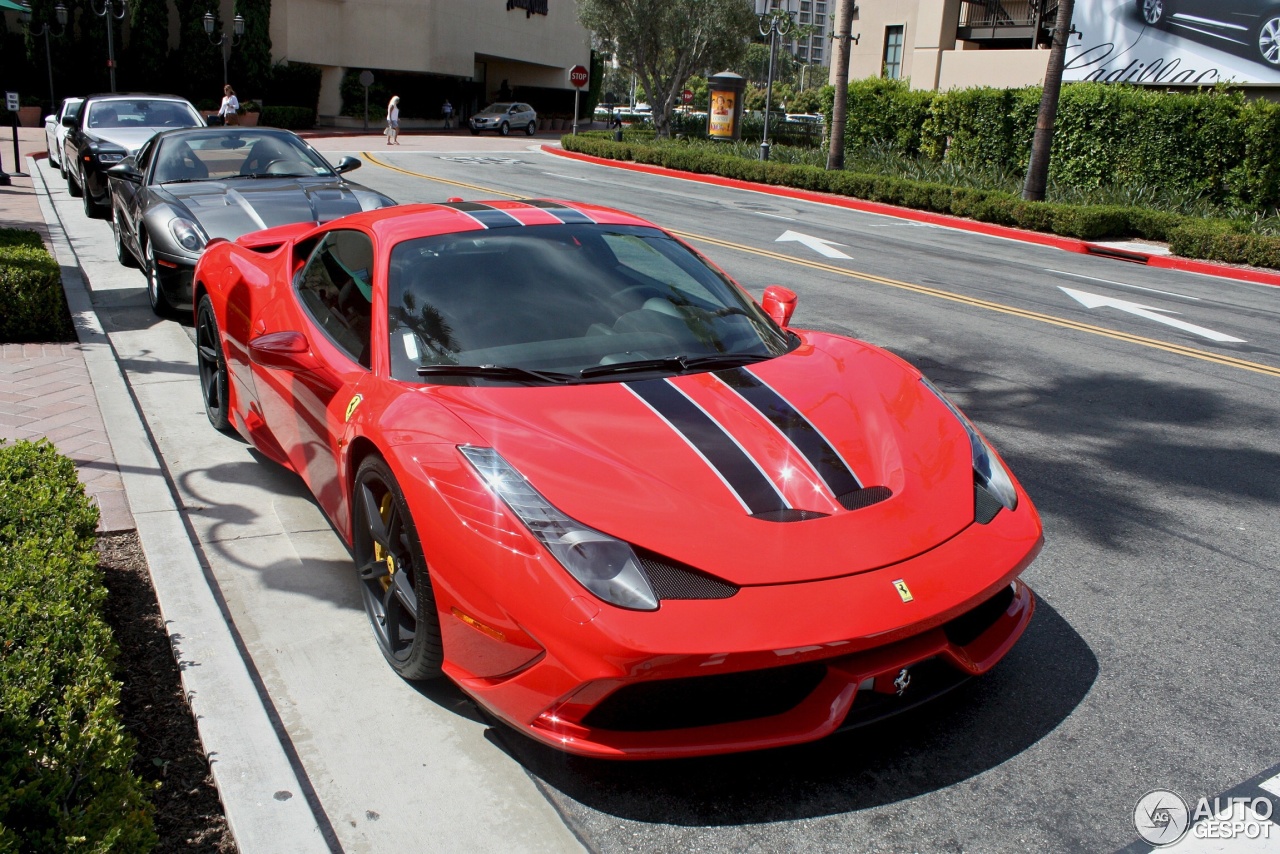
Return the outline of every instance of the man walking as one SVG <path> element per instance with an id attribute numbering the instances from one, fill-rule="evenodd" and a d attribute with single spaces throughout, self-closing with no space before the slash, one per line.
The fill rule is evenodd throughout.
<path id="1" fill-rule="evenodd" d="M 452 126 L 452 122 L 453 108 L 449 100 L 446 98 L 442 106 L 442 112 L 444 120 L 444 128 L 449 130 Z"/>

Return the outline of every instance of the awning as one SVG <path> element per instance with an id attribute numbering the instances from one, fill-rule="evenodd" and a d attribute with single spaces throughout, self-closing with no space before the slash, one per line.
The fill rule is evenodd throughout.
<path id="1" fill-rule="evenodd" d="M 12 0 L 0 0 L 0 9 L 16 11 L 26 11 L 25 7 L 19 3 Z"/>

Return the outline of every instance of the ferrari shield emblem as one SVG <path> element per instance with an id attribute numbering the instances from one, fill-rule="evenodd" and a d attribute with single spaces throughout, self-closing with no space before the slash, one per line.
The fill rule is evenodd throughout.
<path id="1" fill-rule="evenodd" d="M 913 601 L 913 596 L 904 579 L 899 579 L 892 582 L 902 601 L 905 603 Z"/>
<path id="2" fill-rule="evenodd" d="M 350 401 L 347 406 L 345 416 L 345 421 L 349 421 L 360 404 L 362 400 L 362 396 L 357 393 Z"/>

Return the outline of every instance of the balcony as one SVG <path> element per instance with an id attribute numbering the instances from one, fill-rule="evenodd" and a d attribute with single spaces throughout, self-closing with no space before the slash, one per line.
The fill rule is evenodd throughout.
<path id="1" fill-rule="evenodd" d="M 957 34 L 957 39 L 977 43 L 986 48 L 1026 48 L 1050 44 L 1057 11 L 1057 0 L 963 0 Z"/>

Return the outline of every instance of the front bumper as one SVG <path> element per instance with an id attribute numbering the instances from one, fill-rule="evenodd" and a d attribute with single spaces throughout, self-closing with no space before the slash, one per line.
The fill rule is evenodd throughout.
<path id="1" fill-rule="evenodd" d="M 178 310 L 188 310 L 193 308 L 193 275 L 197 259 L 187 256 L 155 249 L 155 255 L 157 264 L 159 285 L 166 299 L 171 307 Z"/>
<path id="2" fill-rule="evenodd" d="M 530 737 L 564 751 L 599 758 L 626 759 L 689 757 L 770 748 L 806 742 L 904 710 L 994 667 L 1024 632 L 1034 612 L 1034 595 L 1018 578 L 1043 545 L 1033 511 L 1002 512 L 988 525 L 973 524 L 951 540 L 903 563 L 854 575 L 812 582 L 741 588 L 732 598 L 716 600 L 667 600 L 657 612 L 627 612 L 578 596 L 556 612 L 518 623 L 524 644 L 523 664 L 496 678 L 467 673 L 461 645 L 484 646 L 487 639 L 454 611 L 470 612 L 435 575 L 449 675 L 489 712 Z M 895 582 L 905 579 L 914 598 L 904 602 Z"/>

